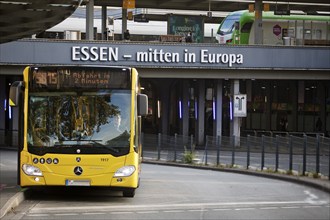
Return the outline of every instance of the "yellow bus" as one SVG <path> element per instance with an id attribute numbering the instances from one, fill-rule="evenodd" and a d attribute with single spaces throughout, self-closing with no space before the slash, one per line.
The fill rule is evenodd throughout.
<path id="1" fill-rule="evenodd" d="M 19 107 L 19 120 L 18 183 L 21 187 L 40 186 L 97 186 L 110 187 L 123 191 L 123 197 L 134 197 L 136 189 L 139 185 L 139 178 L 141 158 L 141 143 L 140 139 L 141 127 L 141 116 L 147 115 L 148 97 L 140 92 L 138 73 L 135 68 L 119 67 L 73 66 L 44 66 L 24 68 L 23 81 L 15 82 L 11 85 L 9 97 L 11 106 Z"/>

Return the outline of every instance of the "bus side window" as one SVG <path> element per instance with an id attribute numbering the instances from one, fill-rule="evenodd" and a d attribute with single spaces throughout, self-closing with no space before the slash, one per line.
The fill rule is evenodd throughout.
<path id="1" fill-rule="evenodd" d="M 241 29 L 241 33 L 250 33 L 251 28 L 253 23 L 252 22 L 248 22 L 244 24 Z"/>

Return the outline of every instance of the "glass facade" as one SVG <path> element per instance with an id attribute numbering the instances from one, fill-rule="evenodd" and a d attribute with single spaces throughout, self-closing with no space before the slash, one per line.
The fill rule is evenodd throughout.
<path id="1" fill-rule="evenodd" d="M 301 134 L 306 133 L 314 134 L 319 133 L 327 135 L 330 129 L 330 81 L 300 80 L 263 80 L 245 79 L 239 81 L 239 90 L 241 94 L 247 94 L 247 118 L 242 118 L 240 130 L 242 136 L 249 134 L 263 133 L 267 132 L 270 134 L 285 134 L 289 132 Z M 168 83 L 168 90 L 159 90 L 164 82 L 160 80 L 152 79 L 153 84 L 148 84 L 146 92 L 151 99 L 149 100 L 152 114 L 146 120 L 145 132 L 151 131 L 151 133 L 159 132 L 163 133 L 162 128 L 166 120 L 160 120 L 164 116 L 164 111 L 167 111 L 168 134 L 172 135 L 184 133 L 195 136 L 199 127 L 197 118 L 201 109 L 199 105 L 202 103 L 204 112 L 203 129 L 204 135 L 209 135 L 211 136 L 215 134 L 215 123 L 219 123 L 219 119 L 215 119 L 216 97 L 216 83 L 218 80 L 205 79 L 205 84 L 201 92 L 199 79 L 192 79 L 186 80 L 188 85 L 187 87 L 183 87 L 185 79 L 177 79 Z M 221 132 L 223 136 L 231 136 L 231 124 L 233 120 L 232 109 L 232 103 L 233 91 L 232 84 L 233 80 L 229 79 L 221 79 L 222 91 L 222 105 Z M 185 111 L 184 108 L 188 108 L 188 122 L 187 131 L 183 130 L 183 125 Z M 142 84 L 150 81 L 150 79 L 142 79 Z M 200 99 L 200 93 L 205 94 L 201 103 Z M 159 103 L 164 106 L 158 110 Z M 187 99 L 183 98 L 185 93 L 187 93 Z M 157 116 L 159 110 L 161 117 Z M 166 97 L 167 101 L 162 98 Z"/>
<path id="2" fill-rule="evenodd" d="M 221 135 L 226 136 L 232 135 L 232 126 L 233 120 L 232 110 L 233 84 L 233 79 L 173 79 L 141 78 L 141 84 L 143 88 L 143 92 L 149 96 L 149 115 L 143 118 L 142 132 L 153 134 L 161 133 L 171 135 L 178 134 L 192 136 L 197 136 L 198 132 L 212 136 L 216 135 L 216 125 L 220 122 Z M 288 80 L 240 79 L 239 84 L 239 92 L 247 95 L 247 117 L 242 119 L 240 123 L 240 136 L 260 134 L 271 134 L 296 133 L 301 134 L 305 133 L 314 134 L 319 133 L 329 136 L 330 128 L 330 80 Z M 8 100 L 9 83 L 21 79 L 17 76 L 7 77 L 1 76 L 6 90 L 1 96 L 1 136 L 2 144 L 15 145 L 16 136 L 15 118 L 10 118 L 9 105 L 4 103 Z M 221 119 L 215 117 L 217 101 L 221 100 Z M 220 81 L 221 92 L 217 93 L 217 85 Z M 202 112 L 204 119 L 198 120 Z M 218 100 L 217 94 L 222 95 Z"/>
<path id="3" fill-rule="evenodd" d="M 284 132 L 294 132 L 317 133 L 315 132 L 326 134 L 329 130 L 329 91 L 330 81 L 298 80 L 249 80 L 245 82 L 248 96 L 248 116 L 246 119 L 246 130 L 264 130 Z"/>

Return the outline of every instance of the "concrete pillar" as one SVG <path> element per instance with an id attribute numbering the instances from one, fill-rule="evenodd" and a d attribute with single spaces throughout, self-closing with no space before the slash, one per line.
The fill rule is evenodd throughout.
<path id="1" fill-rule="evenodd" d="M 222 80 L 217 80 L 217 82 L 215 88 L 215 108 L 216 118 L 214 124 L 213 135 L 216 136 L 222 136 L 222 106 L 223 98 L 222 100 L 223 92 L 223 85 Z"/>
<path id="2" fill-rule="evenodd" d="M 318 90 L 317 96 L 319 97 L 318 99 L 318 103 L 316 104 L 319 104 L 320 108 L 319 116 L 321 120 L 322 124 L 322 128 L 321 132 L 326 133 L 326 108 L 327 104 L 326 93 L 326 87 L 329 88 L 330 88 L 329 86 L 330 86 L 328 82 L 324 81 L 319 81 L 317 84 L 317 92 Z M 315 118 L 315 126 L 316 124 L 317 118 Z M 328 85 L 326 85 L 327 83 Z"/>
<path id="3" fill-rule="evenodd" d="M 124 40 L 124 33 L 127 29 L 127 9 L 122 9 L 122 40 Z"/>
<path id="4" fill-rule="evenodd" d="M 255 22 L 254 31 L 255 35 L 254 42 L 256 44 L 263 44 L 263 34 L 262 23 L 262 19 L 263 1 L 261 0 L 255 0 Z"/>
<path id="5" fill-rule="evenodd" d="M 198 105 L 197 110 L 198 110 L 197 115 L 198 119 L 197 117 L 196 136 L 196 141 L 197 145 L 203 145 L 204 143 L 204 139 L 205 121 L 205 80 L 202 80 L 202 79 L 198 81 L 198 95 L 197 93 Z"/>
<path id="6" fill-rule="evenodd" d="M 102 6 L 102 17 L 101 26 L 102 40 L 106 40 L 108 39 L 107 35 L 108 37 L 107 22 L 107 6 Z"/>
<path id="7" fill-rule="evenodd" d="M 8 101 L 6 95 L 7 94 L 6 87 L 6 76 L 2 75 L 0 75 L 0 104 L 1 102 L 0 107 L 0 145 L 4 145 L 5 143 L 5 131 L 6 127 L 5 126 L 6 118 L 6 114 L 8 110 Z M 6 100 L 6 107 L 4 104 L 4 100 Z"/>
<path id="8" fill-rule="evenodd" d="M 89 0 L 86 5 L 86 40 L 93 40 L 94 36 L 94 0 Z"/>
<path id="9" fill-rule="evenodd" d="M 266 117 L 265 125 L 265 130 L 271 130 L 271 102 L 272 104 L 271 95 L 272 88 L 271 87 L 271 83 L 267 82 L 266 84 L 265 93 L 264 102 L 265 100 L 265 111 L 264 113 Z"/>
<path id="10" fill-rule="evenodd" d="M 297 98 L 297 102 L 298 106 L 300 105 L 304 105 L 305 101 L 305 81 L 301 80 L 298 81 Z M 297 131 L 304 131 L 305 129 L 305 125 L 304 112 L 300 113 L 301 114 L 297 115 Z"/>
<path id="11" fill-rule="evenodd" d="M 169 95 L 166 90 L 166 94 L 165 92 L 162 92 L 160 102 L 161 100 L 161 133 L 164 134 L 168 135 L 168 131 L 169 113 L 169 106 L 170 104 Z"/>
<path id="12" fill-rule="evenodd" d="M 172 108 L 174 104 L 171 103 L 171 89 L 168 88 L 172 88 L 173 81 L 170 79 L 164 79 L 161 83 L 157 85 L 158 87 L 160 103 L 160 117 L 161 123 L 159 127 L 160 127 L 160 131 L 159 132 L 166 135 L 169 134 L 169 128 L 170 112 L 170 108 Z"/>
<path id="13" fill-rule="evenodd" d="M 298 86 L 296 81 L 294 81 L 293 81 L 291 86 L 290 84 L 290 89 L 292 93 L 292 111 L 291 115 L 292 119 L 292 125 L 288 127 L 292 130 L 290 131 L 297 131 L 298 129 Z"/>
<path id="14" fill-rule="evenodd" d="M 241 118 L 237 117 L 233 117 L 233 120 L 231 121 L 230 128 L 230 136 L 240 137 L 240 126 Z M 239 87 L 239 80 L 237 79 L 231 81 L 231 94 L 233 99 L 233 95 L 238 94 L 240 94 Z"/>
<path id="15" fill-rule="evenodd" d="M 252 80 L 246 80 L 246 89 L 247 99 L 247 103 L 252 101 Z M 251 113 L 249 114 L 247 114 L 246 121 L 246 125 L 245 129 L 252 129 L 252 120 Z"/>
<path id="16" fill-rule="evenodd" d="M 182 120 L 181 118 L 182 127 L 181 134 L 184 136 L 188 136 L 189 128 L 189 108 L 188 104 L 189 100 L 189 81 L 187 80 L 183 80 L 182 93 Z"/>

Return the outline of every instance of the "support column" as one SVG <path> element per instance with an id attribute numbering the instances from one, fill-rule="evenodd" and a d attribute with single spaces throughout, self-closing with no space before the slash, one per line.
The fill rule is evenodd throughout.
<path id="1" fill-rule="evenodd" d="M 246 89 L 247 99 L 247 103 L 251 103 L 252 99 L 252 80 L 246 80 Z M 252 118 L 251 113 L 248 113 L 246 119 L 246 124 L 245 129 L 247 129 L 248 130 L 253 128 L 252 123 Z"/>
<path id="2" fill-rule="evenodd" d="M 101 23 L 102 22 L 101 26 L 102 40 L 107 40 L 108 38 L 107 20 L 107 6 L 102 6 L 102 19 Z"/>
<path id="3" fill-rule="evenodd" d="M 161 95 L 161 129 L 161 133 L 164 134 L 168 135 L 168 131 L 169 113 L 169 104 L 170 104 L 168 91 L 165 92 L 167 93 L 163 92 Z"/>
<path id="4" fill-rule="evenodd" d="M 230 128 L 230 136 L 240 137 L 240 125 L 241 119 L 238 117 L 233 117 L 233 121 L 231 121 Z M 240 94 L 239 87 L 239 80 L 235 79 L 237 80 L 232 80 L 231 85 L 231 93 L 233 99 L 233 95 L 238 94 Z"/>
<path id="5" fill-rule="evenodd" d="M 122 9 L 122 40 L 124 40 L 124 33 L 127 29 L 127 9 Z"/>
<path id="6" fill-rule="evenodd" d="M 0 145 L 5 145 L 5 139 L 6 121 L 6 114 L 8 114 L 9 106 L 7 102 L 8 102 L 6 95 L 7 94 L 6 85 L 6 76 L 4 75 L 0 75 L 0 104 L 1 102 L 0 109 Z M 7 99 L 6 105 L 3 104 L 5 99 L 6 101 Z"/>
<path id="7" fill-rule="evenodd" d="M 164 79 L 161 83 L 157 85 L 158 87 L 160 103 L 160 119 L 161 123 L 159 127 L 160 128 L 159 132 L 165 135 L 168 135 L 169 133 L 170 110 L 171 109 L 173 105 L 171 102 L 171 89 L 168 88 L 172 88 L 172 83 L 173 83 L 171 79 Z"/>
<path id="8" fill-rule="evenodd" d="M 204 143 L 204 138 L 205 120 L 205 80 L 199 80 L 198 83 L 198 96 L 197 94 L 198 101 L 198 105 L 197 109 L 198 109 L 197 117 L 196 136 L 196 141 L 197 145 L 203 145 Z"/>
<path id="9" fill-rule="evenodd" d="M 297 105 L 300 106 L 304 106 L 305 102 L 305 82 L 304 80 L 300 80 L 296 83 L 298 83 L 297 94 Z M 299 109 L 299 113 L 297 116 L 297 131 L 305 131 L 305 117 L 303 109 Z"/>
<path id="10" fill-rule="evenodd" d="M 189 108 L 188 104 L 189 100 L 189 81 L 187 80 L 183 80 L 182 93 L 182 128 L 181 132 L 183 136 L 188 136 L 189 126 Z"/>
<path id="11" fill-rule="evenodd" d="M 293 131 L 297 131 L 298 129 L 298 86 L 296 81 L 291 83 L 294 84 L 289 87 L 292 89 L 292 110 L 291 114 L 292 120 L 292 125 L 290 127 L 292 132 Z M 290 126 L 290 123 L 289 124 Z"/>
<path id="12" fill-rule="evenodd" d="M 254 32 L 255 36 L 254 41 L 255 44 L 263 44 L 263 34 L 262 23 L 262 19 L 263 1 L 261 0 L 255 0 L 255 23 L 254 21 L 255 27 Z"/>
<path id="13" fill-rule="evenodd" d="M 217 80 L 217 82 L 215 88 L 216 91 L 215 96 L 215 108 L 216 118 L 214 122 L 214 130 L 213 128 L 214 134 L 212 134 L 216 137 L 218 136 L 222 136 L 222 108 L 223 98 L 222 100 L 223 92 L 223 85 L 222 80 Z"/>
<path id="14" fill-rule="evenodd" d="M 86 40 L 93 40 L 94 36 L 94 26 L 94 0 L 89 0 L 86 5 Z"/>
<path id="15" fill-rule="evenodd" d="M 327 127 L 326 121 L 327 123 L 326 116 L 326 101 L 327 103 L 326 96 L 326 82 L 320 81 L 317 84 L 317 88 L 319 100 L 318 103 L 320 107 L 319 117 L 320 117 L 322 123 L 322 127 L 321 132 L 325 134 L 326 134 L 326 125 Z M 316 117 L 315 122 L 317 119 Z"/>
<path id="16" fill-rule="evenodd" d="M 266 117 L 265 125 L 265 130 L 271 131 L 271 104 L 272 102 L 271 97 L 272 99 L 271 93 L 272 89 L 271 88 L 271 83 L 269 82 L 266 83 L 265 94 L 264 100 L 265 102 L 265 109 L 264 113 Z"/>

